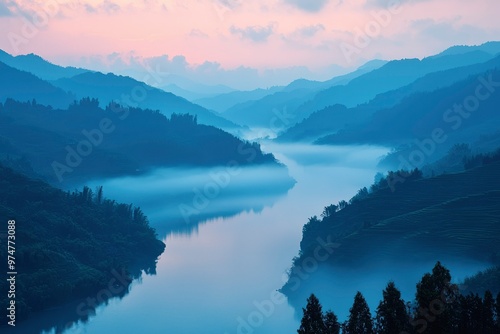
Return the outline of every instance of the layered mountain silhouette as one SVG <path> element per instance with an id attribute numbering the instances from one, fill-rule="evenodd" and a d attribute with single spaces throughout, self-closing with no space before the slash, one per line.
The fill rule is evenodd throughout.
<path id="1" fill-rule="evenodd" d="M 64 108 L 74 101 L 75 97 L 74 95 L 70 94 L 46 81 L 43 80 L 31 73 L 19 70 L 9 66 L 4 63 L 0 62 L 0 102 L 6 101 L 4 99 L 11 98 L 23 102 L 35 100 L 43 104 L 49 104 L 57 108 Z"/>
<path id="2" fill-rule="evenodd" d="M 395 60 L 385 63 L 379 61 L 370 63 L 351 74 L 331 79 L 324 84 L 312 84 L 302 80 L 290 85 L 288 94 L 281 91 L 258 100 L 234 106 L 227 110 L 223 115 L 236 123 L 257 127 L 267 127 L 275 116 L 277 110 L 289 114 L 288 121 L 282 124 L 282 128 L 288 128 L 317 111 L 336 104 L 341 104 L 347 107 L 352 107 L 369 102 L 380 94 L 406 86 L 428 74 L 486 62 L 495 57 L 500 51 L 500 42 L 490 42 L 480 46 L 451 48 L 437 55 L 421 59 L 409 59 Z M 306 85 L 300 85 L 302 81 Z"/>
<path id="3" fill-rule="evenodd" d="M 133 79 L 129 77 L 103 73 L 70 67 L 63 67 L 55 65 L 33 54 L 14 57 L 0 50 L 0 62 L 5 61 L 4 65 L 0 69 L 3 90 L 0 94 L 0 103 L 8 97 L 21 101 L 26 101 L 34 98 L 43 104 L 51 105 L 58 108 L 65 108 L 72 102 L 86 97 L 97 98 L 104 106 L 113 101 L 125 106 L 156 109 L 169 116 L 175 113 L 188 113 L 198 117 L 200 123 L 214 126 L 232 131 L 236 131 L 240 127 L 200 106 L 192 103 L 183 98 Z M 30 73 L 30 77 L 20 72 Z"/>
<path id="4" fill-rule="evenodd" d="M 479 76 L 500 66 L 500 55 L 485 62 L 430 73 L 416 80 L 410 84 L 394 90 L 379 94 L 373 99 L 367 103 L 351 108 L 335 108 L 329 107 L 315 112 L 309 117 L 282 133 L 278 139 L 284 141 L 302 141 L 313 140 L 330 133 L 354 131 L 354 128 L 364 127 L 365 125 L 376 112 L 389 108 L 394 108 L 405 99 L 415 94 L 430 93 L 436 90 L 451 86 L 465 80 L 472 76 Z M 407 104 L 399 109 L 401 110 L 407 107 Z M 360 141 L 363 141 L 363 137 L 359 136 Z M 413 108 L 419 108 L 417 103 Z M 329 140 L 322 140 L 321 142 L 325 143 Z M 448 92 L 442 92 L 443 95 Z"/>
<path id="5" fill-rule="evenodd" d="M 87 72 L 89 70 L 72 67 L 64 67 L 53 64 L 34 54 L 13 56 L 0 49 L 0 61 L 11 67 L 24 71 L 29 72 L 44 80 L 57 80 L 57 79 L 70 77 Z"/>

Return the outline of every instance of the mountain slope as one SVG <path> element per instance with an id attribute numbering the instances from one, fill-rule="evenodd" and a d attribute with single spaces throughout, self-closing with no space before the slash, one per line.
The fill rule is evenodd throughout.
<path id="1" fill-rule="evenodd" d="M 74 96 L 73 96 L 28 72 L 18 70 L 5 64 L 0 61 L 0 103 L 5 101 L 8 97 L 14 99 L 21 101 L 30 101 L 34 99 L 41 103 L 49 105 L 49 104 L 57 108 L 65 108 L 74 100 Z"/>
<path id="2" fill-rule="evenodd" d="M 481 136 L 498 131 L 498 126 L 500 119 L 497 109 L 500 102 L 500 91 L 498 87 L 500 80 L 500 68 L 479 75 L 475 75 L 453 85 L 433 92 L 413 94 L 394 107 L 380 110 L 374 113 L 368 121 L 354 125 L 349 128 L 332 135 L 319 139 L 318 143 L 323 144 L 374 143 L 395 146 L 406 143 L 412 142 L 416 139 L 430 138 L 435 129 L 441 129 L 446 137 L 446 145 L 439 145 L 443 147 L 458 142 L 473 142 Z M 470 101 L 478 101 L 470 113 L 462 107 L 461 111 L 453 107 L 462 105 Z M 477 96 L 478 91 L 488 95 L 480 100 Z"/>
<path id="3" fill-rule="evenodd" d="M 69 78 L 60 79 L 52 82 L 53 84 L 76 95 L 78 98 L 91 97 L 99 99 L 102 105 L 106 105 L 114 101 L 126 106 L 143 108 L 156 109 L 169 116 L 175 113 L 188 113 L 197 116 L 199 122 L 205 124 L 227 129 L 233 129 L 238 127 L 229 121 L 203 108 L 175 95 L 147 85 L 129 77 L 119 76 L 109 73 L 106 75 L 98 72 L 94 73 L 89 72 Z"/>
<path id="4" fill-rule="evenodd" d="M 88 70 L 72 67 L 64 67 L 53 64 L 34 54 L 12 56 L 4 51 L 0 50 L 0 61 L 14 68 L 31 73 L 44 80 L 56 80 L 62 78 L 66 78 L 87 72 Z"/>
<path id="5" fill-rule="evenodd" d="M 395 173 L 379 182 L 370 192 L 361 192 L 340 210 L 330 212 L 321 219 L 313 218 L 304 226 L 300 256 L 294 260 L 289 281 L 282 290 L 292 299 L 308 293 L 307 283 L 302 284 L 298 289 L 296 283 L 305 264 L 310 259 L 316 259 L 317 246 L 330 247 L 325 241 L 336 248 L 327 259 L 321 259 L 318 271 L 325 269 L 332 274 L 338 269 L 349 268 L 355 270 L 365 265 L 390 264 L 394 265 L 411 263 L 416 265 L 441 260 L 477 261 L 483 263 L 498 261 L 498 245 L 500 241 L 500 163 L 498 153 L 496 158 L 478 167 L 461 172 L 423 179 L 416 174 Z M 323 240 L 322 244 L 317 240 Z"/>
<path id="6" fill-rule="evenodd" d="M 181 166 L 210 166 L 225 165 L 231 162 L 241 165 L 277 163 L 272 155 L 263 154 L 258 145 L 245 142 L 215 127 L 197 124 L 193 116 L 174 114 L 169 118 L 156 111 L 133 108 L 125 109 L 115 105 L 105 110 L 98 107 L 96 100 L 84 100 L 66 110 L 53 110 L 45 106 L 8 100 L 4 105 L 0 104 L 0 158 L 24 158 L 30 162 L 35 170 L 49 181 L 60 186 L 68 186 L 86 181 L 90 179 L 143 173 L 158 167 Z"/>
<path id="7" fill-rule="evenodd" d="M 28 178 L 0 165 L 0 181 L 2 188 L 0 195 L 0 213 L 5 219 L 15 220 L 15 248 L 15 265 L 17 270 L 15 303 L 17 307 L 16 322 L 24 320 L 30 313 L 62 305 L 72 300 L 93 296 L 109 287 L 110 281 L 116 283 L 113 295 L 119 297 L 127 293 L 131 278 L 140 276 L 142 270 L 148 273 L 154 273 L 158 256 L 163 252 L 165 245 L 159 240 L 140 209 L 103 198 L 98 191 L 94 196 L 88 187 L 81 192 L 64 192 L 43 182 Z M 0 304 L 4 309 L 8 307 L 7 293 L 0 295 Z M 7 246 L 0 248 L 0 259 L 7 263 Z M 0 291 L 8 291 L 7 282 L 4 278 L 0 284 Z M 73 312 L 73 316 L 85 316 L 80 312 Z M 122 275 L 122 280 L 116 281 L 116 274 Z M 106 301 L 101 299 L 99 303 Z"/>
<path id="8" fill-rule="evenodd" d="M 345 85 L 332 87 L 317 94 L 312 100 L 305 103 L 297 109 L 297 113 L 306 117 L 313 112 L 331 105 L 342 104 L 348 107 L 353 107 L 359 104 L 365 103 L 376 97 L 379 94 L 405 86 L 425 75 L 433 72 L 485 62 L 495 57 L 488 53 L 480 51 L 474 51 L 469 53 L 438 57 L 437 58 L 429 57 L 422 60 L 414 59 L 407 59 L 392 61 L 378 69 L 370 72 L 354 79 Z"/>
<path id="9" fill-rule="evenodd" d="M 465 80 L 474 75 L 482 75 L 486 72 L 500 67 L 500 55 L 486 62 L 431 73 L 420 78 L 408 85 L 397 89 L 377 95 L 374 99 L 367 103 L 356 107 L 342 110 L 330 107 L 317 111 L 303 121 L 288 129 L 278 137 L 278 140 L 286 141 L 301 140 L 313 140 L 330 133 L 334 133 L 342 129 L 348 124 L 353 127 L 355 123 L 368 122 L 374 112 L 397 105 L 406 97 L 410 96 L 417 93 L 429 92 L 449 86 Z"/>
<path id="10" fill-rule="evenodd" d="M 279 126 L 286 128 L 291 126 L 302 119 L 305 116 L 297 114 L 297 108 L 315 96 L 319 92 L 327 88 L 340 85 L 344 85 L 354 79 L 382 66 L 386 62 L 382 61 L 372 61 L 362 66 L 354 72 L 333 78 L 327 81 L 323 82 L 312 81 L 303 79 L 296 80 L 283 88 L 281 90 L 255 101 L 247 101 L 233 106 L 223 113 L 224 117 L 229 119 L 238 124 L 261 127 L 269 127 L 271 122 L 277 117 L 276 113 L 287 115 L 286 121 Z"/>
<path id="11" fill-rule="evenodd" d="M 282 90 L 284 87 L 272 87 L 268 89 L 258 89 L 250 91 L 236 91 L 218 95 L 211 97 L 194 100 L 193 102 L 198 104 L 210 110 L 213 110 L 222 113 L 230 108 L 235 105 L 249 101 L 253 101 L 261 99 L 266 96 Z"/>

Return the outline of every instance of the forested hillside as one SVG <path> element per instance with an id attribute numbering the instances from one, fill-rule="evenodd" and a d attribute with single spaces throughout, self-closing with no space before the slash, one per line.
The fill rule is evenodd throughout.
<path id="1" fill-rule="evenodd" d="M 49 181 L 67 185 L 98 177 L 140 174 L 158 167 L 175 166 L 211 166 L 235 163 L 240 165 L 276 163 L 275 158 L 270 154 L 263 154 L 259 145 L 246 142 L 217 128 L 198 124 L 195 116 L 175 114 L 168 118 L 158 111 L 128 108 L 112 103 L 102 109 L 96 99 L 85 98 L 74 103 L 66 110 L 54 109 L 49 106 L 40 105 L 35 100 L 23 103 L 8 99 L 4 104 L 0 103 L 0 156 L 4 160 L 17 160 L 22 159 L 29 162 L 35 171 Z"/>
<path id="2" fill-rule="evenodd" d="M 64 192 L 40 181 L 30 179 L 8 168 L 0 166 L 0 215 L 6 219 L 15 221 L 15 238 L 10 240 L 15 242 L 15 252 L 9 254 L 15 257 L 16 281 L 16 309 L 17 321 L 25 319 L 30 313 L 46 309 L 69 301 L 94 295 L 102 289 L 113 291 L 99 297 L 99 303 L 105 302 L 108 298 L 121 296 L 127 293 L 132 278 L 140 276 L 141 270 L 154 274 L 157 257 L 163 252 L 165 245 L 157 239 L 155 231 L 149 226 L 147 218 L 140 209 L 129 204 L 117 203 L 104 197 L 102 187 L 93 191 L 86 187 L 82 191 Z M 94 312 L 92 305 L 85 305 L 84 309 L 78 315 L 83 318 Z M 7 247 L 0 247 L 0 259 L 7 263 Z M 1 294 L 0 304 L 5 311 L 7 307 L 7 294 Z M 8 291 L 8 283 L 5 279 L 0 282 L 0 291 Z M 7 243 L 7 229 L 1 233 L 2 246 Z"/>

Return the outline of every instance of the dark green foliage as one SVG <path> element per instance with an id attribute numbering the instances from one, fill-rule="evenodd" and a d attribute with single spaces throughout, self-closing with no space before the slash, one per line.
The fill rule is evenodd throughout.
<path id="1" fill-rule="evenodd" d="M 412 308 L 414 313 L 413 319 L 409 317 L 410 304 L 406 305 L 401 298 L 401 294 L 393 282 L 389 282 L 383 293 L 383 299 L 377 308 L 375 327 L 373 324 L 369 308 L 364 298 L 360 292 L 357 293 L 347 321 L 342 324 L 342 334 L 397 334 L 420 333 L 459 334 L 499 334 L 500 294 L 495 299 L 488 290 L 482 299 L 478 294 L 463 295 L 459 293 L 456 286 L 449 284 L 451 276 L 448 270 L 438 262 L 430 273 L 425 274 L 417 285 L 417 291 L 415 303 Z M 321 307 L 317 298 L 312 295 L 308 300 L 308 306 L 304 311 L 304 316 L 298 334 L 307 333 L 322 334 L 339 333 L 340 325 L 336 316 L 333 312 L 329 311 L 323 316 L 324 332 L 317 326 L 314 330 L 311 325 L 313 316 L 317 323 L 321 324 L 319 317 Z"/>
<path id="2" fill-rule="evenodd" d="M 496 324 L 496 329 L 500 331 L 500 291 L 497 295 L 495 304 L 495 308 Z"/>
<path id="3" fill-rule="evenodd" d="M 323 314 L 321 305 L 317 297 L 312 293 L 311 296 L 307 299 L 307 303 L 306 308 L 303 308 L 303 317 L 301 321 L 301 325 L 297 332 L 300 334 L 339 334 L 340 330 L 340 324 L 336 315 L 332 311 L 328 311 L 324 314 Z"/>
<path id="4" fill-rule="evenodd" d="M 482 321 L 483 332 L 486 333 L 491 333 L 491 334 L 495 333 L 495 301 L 493 296 L 490 291 L 486 291 L 483 298 Z"/>
<path id="5" fill-rule="evenodd" d="M 373 322 L 371 316 L 370 310 L 366 301 L 362 294 L 358 291 L 354 299 L 354 303 L 350 311 L 349 317 L 347 321 L 344 326 L 345 327 L 343 333 L 348 334 L 358 334 L 362 333 L 367 334 L 374 334 Z"/>
<path id="6" fill-rule="evenodd" d="M 115 273 L 125 273 L 128 278 L 140 275 L 141 270 L 154 274 L 157 257 L 163 252 L 165 245 L 156 238 L 156 233 L 149 225 L 147 219 L 140 209 L 104 198 L 101 186 L 95 193 L 86 186 L 83 191 L 65 192 L 54 188 L 43 182 L 29 179 L 7 168 L 0 166 L 0 216 L 16 220 L 16 254 L 17 284 L 16 303 L 18 303 L 17 316 L 21 320 L 32 312 L 43 310 L 78 298 L 94 295 L 101 289 L 107 289 Z M 0 247 L 0 258 L 6 264 L 6 247 Z M 0 298 L 0 305 L 5 309 L 6 295 L 2 294 Z M 121 294 L 127 293 L 128 286 L 121 285 Z M 0 284 L 0 291 L 5 291 L 5 279 Z"/>
<path id="7" fill-rule="evenodd" d="M 473 292 L 474 293 L 484 294 L 486 291 L 490 291 L 495 294 L 500 292 L 500 265 L 496 265 L 465 279 L 463 283 L 464 287 L 465 293 Z M 494 261 L 498 264 L 498 253 L 493 255 Z"/>
<path id="8" fill-rule="evenodd" d="M 305 310 L 303 307 L 303 316 L 300 327 L 297 332 L 300 334 L 320 334 L 325 333 L 326 327 L 323 318 L 322 307 L 319 302 L 316 296 L 313 294 L 307 299 L 307 304 Z"/>
<path id="9" fill-rule="evenodd" d="M 431 315 L 427 322 L 426 329 L 426 333 L 438 334 L 447 332 L 447 329 L 451 328 L 452 320 L 452 313 L 450 303 L 456 296 L 456 288 L 450 284 L 451 280 L 450 271 L 443 266 L 438 261 L 431 273 L 426 273 L 417 285 L 416 300 L 418 313 L 417 318 L 424 318 L 426 313 Z"/>
<path id="10" fill-rule="evenodd" d="M 464 168 L 467 169 L 485 165 L 500 161 L 500 148 L 496 151 L 488 154 L 489 153 L 482 153 L 472 156 L 468 157 L 463 160 Z"/>
<path id="11" fill-rule="evenodd" d="M 457 322 L 453 325 L 455 333 L 491 333 L 485 330 L 484 306 L 483 301 L 477 294 L 470 294 L 466 296 L 461 295 L 458 299 L 458 304 L 454 311 L 458 317 Z M 447 332 L 450 332 L 449 328 Z"/>
<path id="12" fill-rule="evenodd" d="M 368 189 L 366 187 L 362 187 L 364 188 L 359 189 L 356 195 L 350 199 L 349 204 L 352 204 L 365 198 L 369 195 Z"/>
<path id="13" fill-rule="evenodd" d="M 331 311 L 327 311 L 324 316 L 325 330 L 325 334 L 339 334 L 340 332 L 340 324 L 336 315 Z"/>
<path id="14" fill-rule="evenodd" d="M 403 331 L 407 331 L 409 328 L 409 317 L 405 303 L 401 298 L 401 293 L 395 286 L 394 282 L 389 282 L 386 288 L 383 292 L 383 299 L 378 306 L 376 314 L 376 325 L 377 333 L 382 334 L 386 334 L 399 333 Z"/>
<path id="15" fill-rule="evenodd" d="M 419 257 L 419 260 L 435 260 L 432 253 L 439 252 L 443 255 L 460 256 L 477 260 L 492 260 L 500 256 L 497 246 L 500 226 L 497 222 L 500 217 L 500 162 L 495 162 L 459 173 L 441 175 L 424 179 L 420 170 L 392 172 L 384 178 L 379 178 L 377 184 L 372 186 L 368 196 L 363 189 L 361 199 L 351 201 L 351 205 L 344 201 L 339 202 L 334 211 L 326 207 L 321 219 L 310 220 L 306 225 L 300 247 L 303 259 L 311 256 L 317 244 L 317 237 L 330 236 L 332 241 L 342 244 L 334 256 L 327 259 L 328 264 L 339 263 L 350 265 L 361 264 L 380 253 L 395 260 L 408 260 L 408 256 Z M 498 280 L 487 280 L 485 288 L 497 293 L 493 286 Z M 426 245 L 425 252 L 412 252 L 408 255 L 408 250 L 421 248 L 422 243 Z M 473 224 L 473 231 L 468 231 Z"/>
<path id="16" fill-rule="evenodd" d="M 333 204 L 330 205 L 325 207 L 321 215 L 322 218 L 329 217 L 333 215 L 338 210 L 338 206 Z"/>
<path id="17" fill-rule="evenodd" d="M 110 177 L 124 175 L 135 175 L 160 167 L 183 166 L 212 166 L 233 164 L 239 166 L 271 163 L 275 164 L 277 160 L 270 154 L 264 154 L 258 144 L 245 142 L 232 135 L 214 127 L 198 124 L 198 118 L 194 115 L 173 113 L 169 119 L 158 111 L 124 107 L 113 102 L 103 109 L 99 108 L 99 101 L 94 98 L 83 98 L 70 106 L 68 110 L 57 110 L 39 105 L 35 101 L 22 103 L 9 99 L 0 107 L 0 160 L 24 157 L 47 181 L 67 188 L 75 184 L 80 184 L 91 178 Z"/>

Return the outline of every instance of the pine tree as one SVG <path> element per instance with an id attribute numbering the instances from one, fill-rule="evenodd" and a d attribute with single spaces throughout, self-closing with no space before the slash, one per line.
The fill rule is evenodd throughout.
<path id="1" fill-rule="evenodd" d="M 350 314 L 347 322 L 344 327 L 344 334 L 374 334 L 373 323 L 368 305 L 365 299 L 359 290 L 354 298 L 354 302 L 352 307 L 350 310 Z"/>
<path id="2" fill-rule="evenodd" d="M 325 331 L 326 334 L 339 334 L 340 332 L 340 324 L 336 315 L 331 311 L 327 311 L 324 317 Z"/>
<path id="3" fill-rule="evenodd" d="M 449 270 L 442 266 L 440 262 L 437 262 L 431 273 L 426 273 L 417 285 L 417 291 L 416 296 L 417 308 L 416 321 L 419 325 L 416 329 L 429 334 L 436 334 L 449 333 L 452 329 L 452 318 L 453 312 L 451 302 L 456 298 L 454 286 L 450 285 L 451 277 Z"/>
<path id="4" fill-rule="evenodd" d="M 305 309 L 303 307 L 303 317 L 301 321 L 301 325 L 297 332 L 300 334 L 325 334 L 326 328 L 323 319 L 322 307 L 317 297 L 313 294 L 307 299 L 307 305 Z"/>
<path id="5" fill-rule="evenodd" d="M 500 332 L 500 292 L 499 292 L 496 298 L 495 308 L 496 318 L 496 327 L 498 332 Z"/>
<path id="6" fill-rule="evenodd" d="M 483 333 L 488 334 L 492 334 L 496 332 L 495 327 L 494 317 L 495 309 L 495 301 L 491 292 L 489 290 L 485 292 L 483 302 L 482 319 L 483 329 Z"/>
<path id="7" fill-rule="evenodd" d="M 407 311 L 405 302 L 401 298 L 401 293 L 395 286 L 394 282 L 389 282 L 386 288 L 383 292 L 383 299 L 378 306 L 376 314 L 376 323 L 377 333 L 382 334 L 386 334 L 399 333 L 409 329 L 409 316 Z"/>

